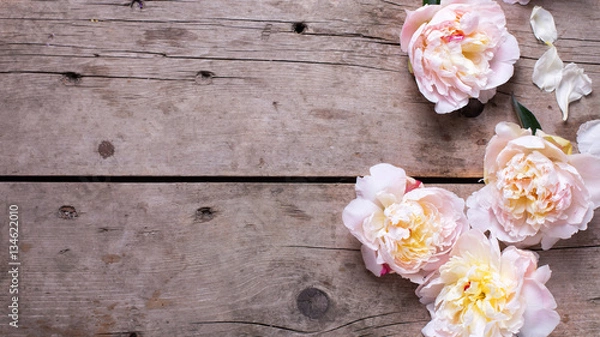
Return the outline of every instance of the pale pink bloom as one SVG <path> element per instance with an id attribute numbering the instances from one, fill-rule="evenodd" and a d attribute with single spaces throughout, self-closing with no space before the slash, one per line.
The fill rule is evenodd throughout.
<path id="1" fill-rule="evenodd" d="M 537 267 L 537 255 L 530 251 L 521 250 L 513 246 L 508 246 L 502 253 L 495 238 L 488 239 L 481 231 L 474 229 L 462 235 L 451 252 L 449 261 L 440 267 L 438 272 L 434 274 L 423 284 L 418 287 L 416 292 L 431 314 L 432 319 L 422 330 L 425 337 L 434 337 L 475 336 L 482 337 L 508 337 L 517 335 L 521 337 L 541 337 L 548 336 L 560 322 L 560 317 L 555 310 L 556 302 L 545 284 L 552 274 L 548 266 Z"/>
<path id="2" fill-rule="evenodd" d="M 487 145 L 484 162 L 484 180 L 486 185 L 467 199 L 467 216 L 472 227 L 484 231 L 489 230 L 492 235 L 505 242 L 520 247 L 526 247 L 540 243 L 543 250 L 549 249 L 560 239 L 567 239 L 580 230 L 585 230 L 594 213 L 594 209 L 600 205 L 600 157 L 589 154 L 571 154 L 571 143 L 563 138 L 546 134 L 539 129 L 534 136 L 529 129 L 523 129 L 514 123 L 502 122 L 496 126 L 496 134 Z"/>
<path id="3" fill-rule="evenodd" d="M 429 101 L 436 103 L 435 108 L 436 113 L 446 113 L 454 111 L 467 105 L 469 98 L 477 98 L 484 104 L 495 95 L 496 87 L 508 81 L 513 75 L 513 64 L 518 60 L 520 53 L 517 39 L 506 30 L 506 19 L 500 6 L 493 0 L 442 0 L 440 5 L 426 5 L 414 11 L 408 11 L 401 33 L 401 49 L 408 54 L 414 76 L 420 91 Z"/>
<path id="4" fill-rule="evenodd" d="M 357 198 L 350 202 L 343 212 L 343 223 L 363 245 L 361 250 L 367 269 L 377 276 L 381 276 L 389 272 L 394 272 L 416 283 L 422 283 L 425 278 L 447 260 L 447 256 L 459 235 L 469 228 L 464 211 L 464 201 L 453 193 L 441 188 L 425 187 L 418 181 L 406 175 L 404 170 L 389 164 L 378 164 L 370 168 L 370 175 L 358 179 L 355 187 Z"/>

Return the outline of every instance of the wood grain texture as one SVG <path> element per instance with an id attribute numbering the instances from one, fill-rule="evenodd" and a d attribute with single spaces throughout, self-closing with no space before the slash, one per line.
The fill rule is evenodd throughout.
<path id="1" fill-rule="evenodd" d="M 516 120 L 508 99 L 511 91 L 540 118 L 544 130 L 574 140 L 576 129 L 582 122 L 600 117 L 600 100 L 595 93 L 572 105 L 570 120 L 564 124 L 553 94 L 541 92 L 531 82 L 532 66 L 546 48 L 536 41 L 527 22 L 533 3 L 528 6 L 501 5 L 506 11 L 509 28 L 519 41 L 523 57 L 517 62 L 513 79 L 500 88 L 481 116 L 469 119 L 458 114 L 436 115 L 432 106 L 419 93 L 411 75 L 407 71 L 407 58 L 397 42 L 406 11 L 416 9 L 420 1 L 409 0 L 295 1 L 144 1 L 142 9 L 128 1 L 105 0 L 89 1 L 78 0 L 36 1 L 13 0 L 0 2 L 0 84 L 4 93 L 0 96 L 0 155 L 9 164 L 0 166 L 0 175 L 128 175 L 215 176 L 354 176 L 380 161 L 404 166 L 411 175 L 438 177 L 480 177 L 483 152 L 497 121 Z M 600 82 L 600 65 L 596 59 L 600 44 L 594 33 L 600 29 L 600 13 L 596 0 L 558 1 L 535 1 L 553 12 L 560 33 L 556 45 L 563 60 L 580 64 L 595 83 Z M 109 156 L 99 148 L 104 141 L 113 146 Z M 307 27 L 298 34 L 299 22 Z"/>
<path id="2" fill-rule="evenodd" d="M 4 336 L 120 336 L 417 336 L 430 317 L 414 294 L 415 286 L 394 274 L 378 279 L 364 269 L 357 242 L 341 223 L 341 211 L 354 196 L 353 185 L 319 184 L 113 184 L 1 183 L 0 188 L 3 204 L 0 208 L 0 218 L 6 220 L 8 204 L 18 204 L 21 223 L 20 329 L 16 330 L 0 324 L 0 334 Z M 540 265 L 549 264 L 553 272 L 548 286 L 555 296 L 562 321 L 552 336 L 594 336 L 600 334 L 600 215 L 598 211 L 589 229 L 545 252 L 540 252 Z M 297 301 L 299 294 L 307 288 L 317 288 L 327 295 L 327 310 L 316 318 L 309 318 L 301 313 Z M 480 185 L 443 185 L 465 198 Z M 8 289 L 8 273 L 0 273 L 0 289 Z M 6 242 L 8 232 L 3 220 L 0 241 Z M 0 296 L 0 307 L 7 309 L 7 296 Z M 7 266 L 7 253 L 1 253 L 0 264 Z"/>

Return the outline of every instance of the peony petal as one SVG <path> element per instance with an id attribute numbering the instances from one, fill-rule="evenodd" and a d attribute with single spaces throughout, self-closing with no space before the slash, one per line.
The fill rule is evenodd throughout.
<path id="1" fill-rule="evenodd" d="M 453 112 L 467 105 L 468 103 L 468 97 L 466 96 L 459 102 L 454 102 L 449 100 L 443 99 L 439 99 L 441 100 L 437 101 L 434 109 L 437 114 L 444 114 Z"/>
<path id="2" fill-rule="evenodd" d="M 592 81 L 584 72 L 584 70 L 573 63 L 570 63 L 563 69 L 561 81 L 556 89 L 556 97 L 560 108 L 563 113 L 563 120 L 566 121 L 568 117 L 568 107 L 569 103 L 578 100 L 592 91 Z"/>
<path id="3" fill-rule="evenodd" d="M 546 265 L 539 267 L 530 277 L 540 283 L 544 284 L 550 279 L 551 275 L 551 271 L 548 265 Z"/>
<path id="4" fill-rule="evenodd" d="M 585 123 L 581 125 L 577 133 L 577 142 L 580 153 L 588 153 L 595 156 L 600 156 L 600 120 L 593 120 Z"/>
<path id="5" fill-rule="evenodd" d="M 544 284 L 534 279 L 528 279 L 523 286 L 523 294 L 527 304 L 524 314 L 523 312 L 524 323 L 520 331 L 519 336 L 524 337 L 547 337 L 556 327 L 560 321 L 560 316 L 555 310 L 557 305 L 555 300 L 550 292 Z"/>
<path id="6" fill-rule="evenodd" d="M 381 209 L 377 205 L 370 201 L 362 198 L 356 198 L 349 203 L 342 212 L 342 220 L 344 224 L 356 238 L 364 244 L 368 243 L 363 231 L 362 227 L 364 220 L 372 215 L 376 212 L 381 212 Z M 369 243 L 372 248 L 376 247 L 373 243 Z"/>
<path id="7" fill-rule="evenodd" d="M 540 243 L 541 243 L 541 246 L 542 250 L 549 250 L 555 244 L 560 240 L 560 238 L 547 236 L 543 236 Z M 569 237 L 573 234 L 571 233 L 570 232 L 568 237 Z"/>
<path id="8" fill-rule="evenodd" d="M 495 96 L 496 92 L 496 88 L 492 88 L 494 89 L 489 89 L 480 91 L 480 93 L 478 99 L 481 103 L 485 104 L 486 103 L 492 98 Z"/>
<path id="9" fill-rule="evenodd" d="M 548 92 L 555 90 L 562 78 L 563 63 L 559 56 L 558 56 L 556 47 L 552 46 L 536 61 L 534 66 L 532 80 L 541 89 Z"/>
<path id="10" fill-rule="evenodd" d="M 594 204 L 594 208 L 600 207 L 600 173 L 600 157 L 595 156 L 588 154 L 576 154 L 570 156 L 570 164 L 575 167 L 583 179 L 585 185 L 591 196 L 590 200 Z"/>
<path id="11" fill-rule="evenodd" d="M 404 52 L 408 52 L 409 44 L 415 33 L 421 26 L 429 21 L 433 17 L 435 13 L 441 9 L 441 6 L 437 5 L 426 5 L 414 11 L 407 11 L 405 21 L 402 27 L 400 38 L 401 46 L 401 50 Z"/>
<path id="12" fill-rule="evenodd" d="M 377 195 L 382 192 L 390 193 L 400 197 L 403 195 L 406 188 L 406 176 L 405 171 L 401 168 L 396 167 L 390 164 L 382 163 L 370 168 L 370 175 L 358 178 L 356 184 L 355 190 L 358 197 L 361 197 L 376 203 Z"/>
<path id="13" fill-rule="evenodd" d="M 389 267 L 378 261 L 378 255 L 377 251 L 371 249 L 364 245 L 361 248 L 363 260 L 367 269 L 372 272 L 375 276 L 379 277 L 384 275 L 389 272 Z"/>
<path id="14" fill-rule="evenodd" d="M 491 76 L 484 89 L 489 89 L 494 88 L 505 83 L 513 76 L 514 70 L 514 64 L 520 57 L 520 51 L 517 39 L 512 35 L 508 34 L 502 44 L 494 55 L 494 57 L 490 62 L 490 68 L 496 76 Z"/>
<path id="15" fill-rule="evenodd" d="M 554 20 L 552 14 L 540 6 L 535 6 L 532 11 L 530 18 L 530 23 L 533 30 L 535 37 L 547 44 L 551 44 L 555 42 L 557 38 L 557 32 Z"/>

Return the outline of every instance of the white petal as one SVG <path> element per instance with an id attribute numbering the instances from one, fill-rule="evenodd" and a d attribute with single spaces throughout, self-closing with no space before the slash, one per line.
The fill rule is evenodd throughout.
<path id="1" fill-rule="evenodd" d="M 556 89 L 562 78 L 563 63 L 559 56 L 558 56 L 556 47 L 552 46 L 537 60 L 534 66 L 532 80 L 539 88 L 545 91 L 550 92 Z"/>
<path id="2" fill-rule="evenodd" d="M 562 75 L 562 79 L 556 90 L 556 97 L 560 108 L 563 113 L 563 120 L 566 121 L 568 117 L 568 107 L 569 103 L 578 100 L 585 95 L 588 95 L 592 90 L 592 81 L 584 72 L 584 70 L 573 63 L 569 63 L 563 70 Z"/>
<path id="3" fill-rule="evenodd" d="M 600 120 L 593 120 L 585 123 L 581 125 L 577 133 L 577 140 L 579 151 L 582 153 L 587 153 L 591 154 L 595 156 L 600 156 Z"/>
<path id="4" fill-rule="evenodd" d="M 551 44 L 555 42 L 557 38 L 557 32 L 553 17 L 551 13 L 544 9 L 540 6 L 535 6 L 532 11 L 530 18 L 530 23 L 533 30 L 535 37 L 547 44 Z"/>

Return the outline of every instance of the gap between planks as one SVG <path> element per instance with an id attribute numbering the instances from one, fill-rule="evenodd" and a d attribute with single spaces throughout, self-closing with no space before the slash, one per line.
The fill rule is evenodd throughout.
<path id="1" fill-rule="evenodd" d="M 49 176 L 45 175 L 43 176 L 0 176 L 0 182 L 60 183 L 260 183 L 313 184 L 355 184 L 357 177 L 353 176 Z M 426 184 L 477 184 L 482 183 L 482 178 L 438 177 L 420 177 L 416 176 L 414 178 Z"/>

